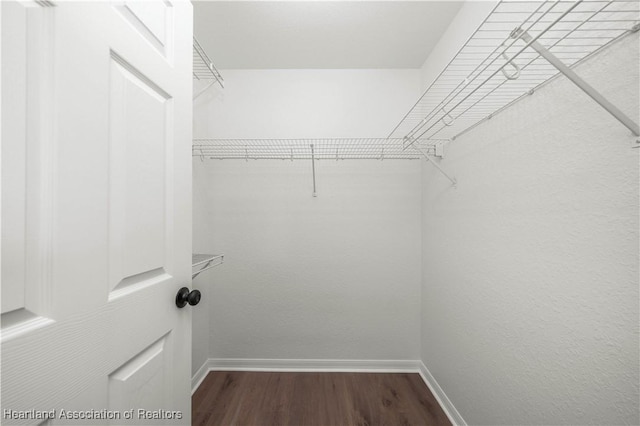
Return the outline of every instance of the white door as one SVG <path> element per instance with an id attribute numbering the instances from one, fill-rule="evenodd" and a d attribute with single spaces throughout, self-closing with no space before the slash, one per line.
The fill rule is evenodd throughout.
<path id="1" fill-rule="evenodd" d="M 131 416 L 133 423 L 164 424 L 190 424 L 191 307 L 177 308 L 174 299 L 179 288 L 190 283 L 191 235 L 191 117 L 192 5 L 187 1 L 72 1 L 0 1 L 2 44 L 2 234 L 1 424 L 125 424 Z"/>

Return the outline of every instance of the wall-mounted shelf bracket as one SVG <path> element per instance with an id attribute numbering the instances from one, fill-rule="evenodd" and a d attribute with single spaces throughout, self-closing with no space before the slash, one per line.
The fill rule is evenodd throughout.
<path id="1" fill-rule="evenodd" d="M 434 156 L 438 158 L 443 159 L 445 156 L 445 148 L 444 148 L 446 143 L 451 142 L 451 139 L 446 139 L 448 140 L 443 140 L 433 145 L 434 151 Z"/>
<path id="2" fill-rule="evenodd" d="M 625 126 L 632 131 L 635 136 L 640 136 L 640 126 L 609 101 L 590 85 L 579 76 L 570 68 L 526 32 L 519 28 L 517 28 L 511 33 L 511 37 L 515 39 L 520 38 L 525 42 L 543 57 L 552 65 L 568 78 L 589 96 L 593 99 Z"/>
<path id="3" fill-rule="evenodd" d="M 451 182 L 454 187 L 457 185 L 457 180 L 449 175 L 448 173 L 444 171 L 436 161 L 420 147 L 418 143 L 413 143 L 414 141 L 410 145 L 417 151 L 429 162 L 444 176 Z"/>
<path id="4" fill-rule="evenodd" d="M 200 254 L 192 254 L 192 280 L 196 277 L 201 273 L 216 266 L 218 266 L 222 264 L 224 260 L 224 255 Z M 196 269 L 194 272 L 194 267 Z"/>

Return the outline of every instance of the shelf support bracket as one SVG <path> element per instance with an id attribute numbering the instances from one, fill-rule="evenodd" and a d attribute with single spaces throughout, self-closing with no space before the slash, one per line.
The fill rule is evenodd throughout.
<path id="1" fill-rule="evenodd" d="M 550 52 L 537 41 L 531 41 L 534 39 L 526 32 L 518 28 L 511 33 L 511 38 L 520 38 L 530 45 L 530 46 L 582 90 L 599 104 L 625 126 L 632 131 L 635 136 L 640 136 L 640 126 L 609 101 L 565 64 L 558 58 Z"/>
<path id="2" fill-rule="evenodd" d="M 312 168 L 313 186 L 313 197 L 317 197 L 316 189 L 316 185 L 315 166 L 315 162 L 314 145 L 312 144 L 310 145 L 311 151 Z"/>
<path id="3" fill-rule="evenodd" d="M 192 100 L 194 101 L 200 96 L 204 93 L 218 81 L 216 80 L 212 80 L 208 85 L 201 89 L 198 93 L 193 96 Z"/>
<path id="4" fill-rule="evenodd" d="M 442 169 L 432 157 L 423 150 L 419 148 L 417 144 L 412 144 L 413 148 L 415 149 L 429 162 L 444 176 L 451 182 L 454 187 L 458 184 L 455 178 L 453 178 Z"/>

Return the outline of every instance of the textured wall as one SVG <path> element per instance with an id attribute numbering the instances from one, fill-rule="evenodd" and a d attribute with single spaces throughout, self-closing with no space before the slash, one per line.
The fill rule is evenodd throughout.
<path id="1" fill-rule="evenodd" d="M 420 163 L 416 161 L 322 161 L 317 163 L 318 198 L 312 198 L 311 164 L 306 161 L 201 161 L 195 158 L 194 167 L 194 245 L 200 242 L 200 250 L 225 253 L 225 265 L 202 275 L 209 285 L 207 293 L 209 324 L 194 323 L 194 336 L 210 335 L 209 357 L 229 358 L 412 359 L 419 358 L 420 297 Z M 194 134 L 198 137 L 292 138 L 311 137 L 384 137 L 415 101 L 419 85 L 419 70 L 249 70 L 224 72 L 225 90 L 212 89 L 197 99 L 194 109 Z M 202 364 L 201 357 L 194 352 L 194 370 Z"/>
<path id="2" fill-rule="evenodd" d="M 318 197 L 313 199 L 310 163 L 299 161 L 194 161 L 197 177 L 208 182 L 207 216 L 211 227 L 211 250 L 225 253 L 225 263 L 214 271 L 216 278 L 210 294 L 211 358 L 392 359 L 415 359 L 419 358 L 420 288 L 420 163 L 416 161 L 379 161 L 371 160 L 321 161 L 317 163 Z"/>
<path id="3" fill-rule="evenodd" d="M 192 317 L 192 375 L 196 372 L 209 357 L 210 329 L 209 329 L 211 302 L 215 284 L 217 280 L 217 268 L 213 268 L 199 275 L 193 280 L 191 288 L 200 290 L 202 294 L 201 302 L 197 306 L 190 308 L 193 312 Z M 206 214 L 207 208 L 206 202 L 208 198 L 208 188 L 206 179 L 202 174 L 200 168 L 193 167 L 193 252 L 213 254 L 210 242 L 211 229 L 210 222 Z"/>
<path id="4" fill-rule="evenodd" d="M 563 77 L 555 81 L 450 144 L 442 165 L 457 177 L 459 184 L 455 190 L 427 164 L 423 171 L 423 239 L 422 360 L 469 424 L 638 424 L 639 339 L 638 152 L 629 131 Z M 577 71 L 617 105 L 637 120 L 639 113 L 638 38 L 636 33 L 580 66 Z"/>
<path id="5" fill-rule="evenodd" d="M 419 70 L 284 70 L 225 70 L 223 74 L 225 81 L 225 90 L 213 89 L 206 92 L 194 103 L 194 137 L 225 138 L 304 138 L 385 137 L 415 102 L 419 88 Z"/>
<path id="6" fill-rule="evenodd" d="M 491 12 L 498 2 L 497 0 L 476 0 L 472 1 L 464 1 L 456 15 L 442 35 L 437 44 L 430 53 L 420 69 L 421 83 L 423 90 L 427 89 L 458 52 Z M 436 102 L 442 100 L 448 94 L 442 93 Z"/>

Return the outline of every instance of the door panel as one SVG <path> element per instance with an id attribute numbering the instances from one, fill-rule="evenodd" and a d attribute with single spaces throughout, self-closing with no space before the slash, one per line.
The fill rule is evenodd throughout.
<path id="1" fill-rule="evenodd" d="M 11 43 L 2 43 L 2 193 L 2 325 L 8 336 L 48 322 L 50 286 L 49 263 L 50 227 L 46 218 L 50 216 L 50 174 L 52 163 L 50 135 L 38 131 L 49 127 L 51 107 L 49 83 L 50 77 L 43 71 L 52 65 L 49 52 L 51 16 L 46 5 L 35 5 L 31 7 L 17 2 L 8 2 L 3 5 L 2 23 L 3 33 L 12 34 Z"/>
<path id="2" fill-rule="evenodd" d="M 173 424 L 183 413 L 167 413 L 164 409 L 169 406 L 172 398 L 170 383 L 172 358 L 171 336 L 167 334 L 128 361 L 109 376 L 109 409 L 115 412 L 124 412 L 134 410 L 136 416 L 152 424 Z M 145 407 L 144 412 L 137 412 L 141 407 Z"/>
<path id="3" fill-rule="evenodd" d="M 8 46 L 3 46 L 2 57 L 10 60 L 2 60 L 3 78 L 14 83 L 5 87 L 6 95 L 2 100 L 2 110 L 3 114 L 2 127 L 3 150 L 2 163 L 2 197 L 10 202 L 10 207 L 3 202 L 2 209 L 2 248 L 3 258 L 2 281 L 8 283 L 3 287 L 2 314 L 25 308 L 25 281 L 26 261 L 25 257 L 26 179 L 26 41 L 27 32 L 25 7 L 17 4 L 10 4 L 8 12 L 14 19 L 5 18 L 2 24 L 5 29 L 16 35 L 15 42 Z"/>
<path id="4" fill-rule="evenodd" d="M 169 133 L 172 127 L 173 117 L 172 99 L 167 93 L 121 58 L 115 57 L 112 64 L 110 96 L 110 198 L 111 288 L 119 290 L 127 286 L 143 286 L 158 281 L 158 276 L 163 275 L 165 279 L 171 277 L 166 274 L 166 260 L 169 226 L 167 219 L 171 217 L 172 200 L 167 200 L 167 186 L 171 185 L 166 172 L 173 166 L 169 152 L 174 140 Z"/>
<path id="5" fill-rule="evenodd" d="M 0 3 L 2 22 L 2 137 L 3 227 L 13 231 L 2 235 L 2 361 L 1 394 L 3 410 L 58 410 L 50 424 L 104 424 L 106 419 L 60 418 L 61 410 L 136 409 L 182 411 L 182 419 L 171 418 L 170 424 L 190 423 L 190 386 L 191 310 L 175 307 L 175 292 L 190 281 L 191 223 L 191 64 L 192 10 L 189 1 L 161 2 L 5 2 Z M 45 418 L 15 418 L 2 417 L 2 424 L 41 424 Z M 5 112 L 17 105 L 23 116 L 12 117 Z M 150 423 L 135 414 L 131 423 Z M 112 424 L 128 423 L 122 417 Z M 14 59 L 15 68 L 4 67 Z"/>
<path id="6" fill-rule="evenodd" d="M 167 59 L 173 59 L 173 42 L 172 23 L 174 18 L 173 5 L 167 1 L 156 1 L 152 2 L 136 1 L 126 1 L 121 5 L 117 6 L 117 8 L 123 16 L 140 34 L 143 37 Z"/>

